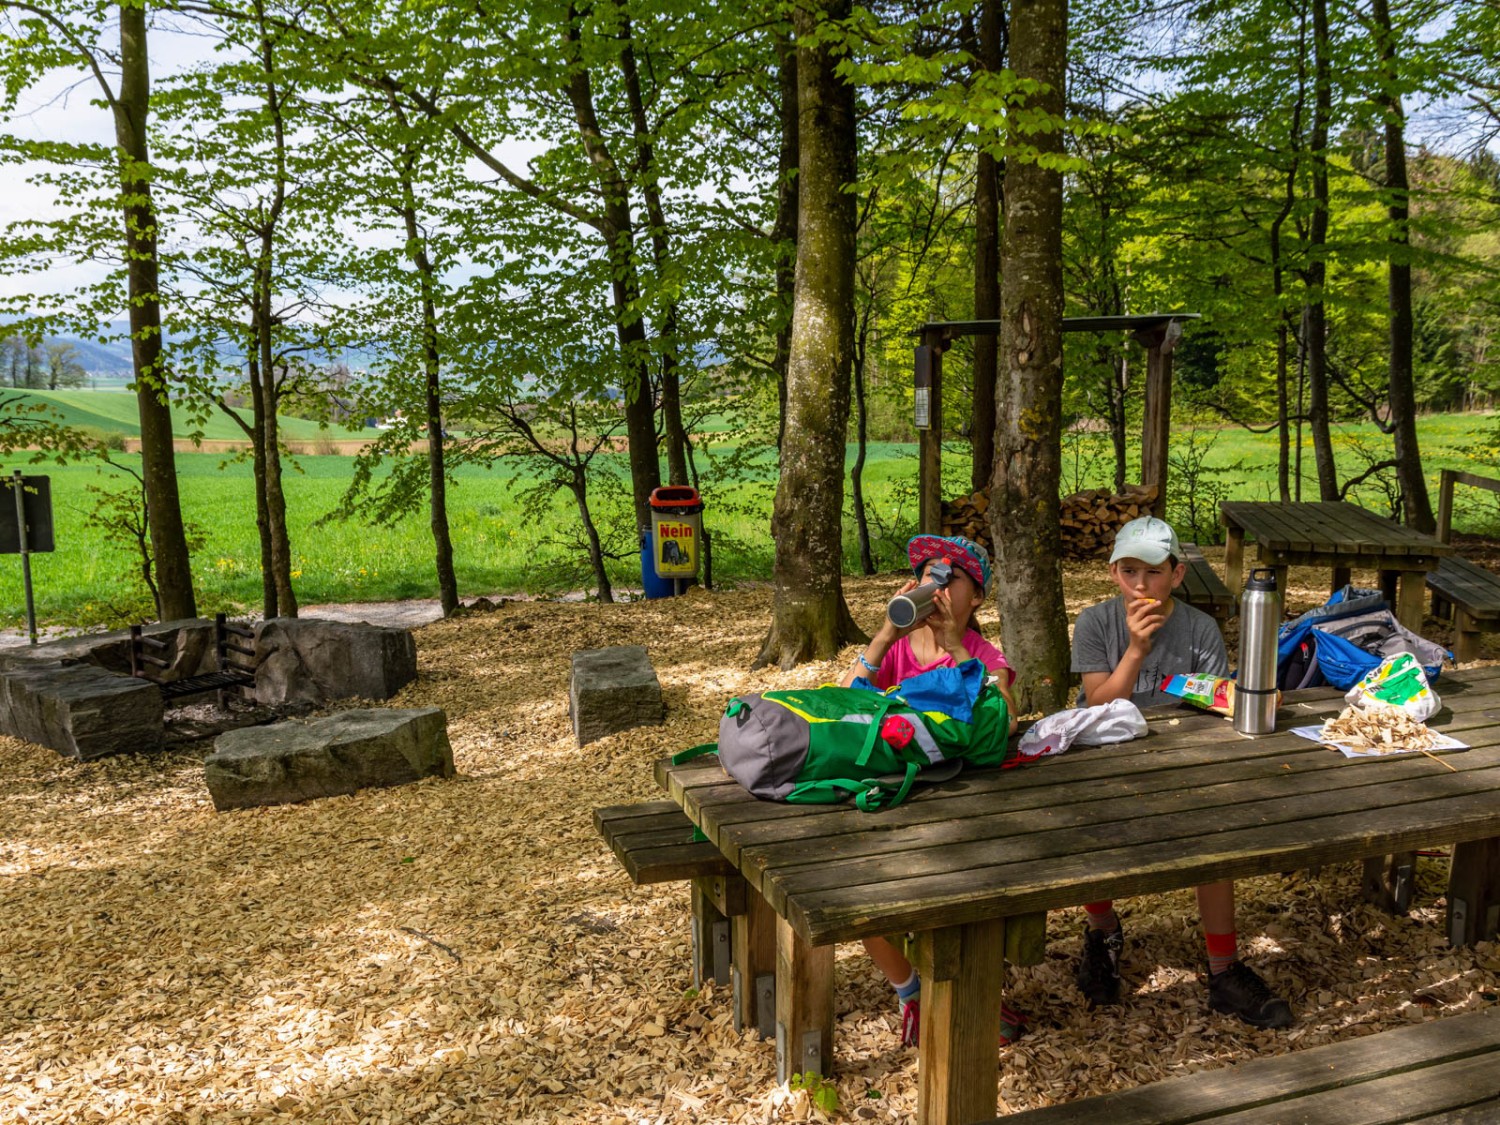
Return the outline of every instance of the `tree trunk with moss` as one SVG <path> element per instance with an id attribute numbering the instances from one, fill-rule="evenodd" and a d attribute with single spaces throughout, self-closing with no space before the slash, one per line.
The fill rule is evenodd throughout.
<path id="1" fill-rule="evenodd" d="M 786 669 L 806 660 L 829 659 L 847 642 L 863 639 L 848 610 L 841 589 L 844 468 L 854 336 L 855 200 L 845 189 L 857 176 L 854 89 L 835 73 L 837 59 L 825 43 L 798 47 L 799 169 L 799 216 L 792 329 L 787 369 L 785 425 L 771 531 L 776 544 L 774 619 L 754 667 L 775 663 Z M 804 43 L 824 22 L 846 19 L 850 0 L 827 0 L 821 8 L 801 8 L 797 14 L 798 39 Z"/>
<path id="2" fill-rule="evenodd" d="M 996 431 L 996 455 L 989 512 L 996 553 L 997 594 L 1004 650 L 1017 671 L 1016 696 L 1020 711 L 1054 711 L 1066 705 L 1070 685 L 1067 622 L 1062 589 L 1059 498 L 1062 389 L 1062 174 L 1031 159 L 1011 159 L 1007 166 Z M 1038 108 L 1060 123 L 1064 116 L 1067 17 L 1066 0 L 1012 0 L 1010 62 L 1019 79 L 1040 81 L 1046 89 L 1028 100 L 1028 108 Z M 1062 133 L 1057 130 L 1030 135 L 1040 157 L 1063 155 Z"/>

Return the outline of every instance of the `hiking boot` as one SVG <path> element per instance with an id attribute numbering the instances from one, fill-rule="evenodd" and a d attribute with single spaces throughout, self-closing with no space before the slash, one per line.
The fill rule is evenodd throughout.
<path id="1" fill-rule="evenodd" d="M 1251 1026 L 1263 1029 L 1283 1028 L 1291 1026 L 1294 1021 L 1294 1015 L 1288 1002 L 1274 995 L 1260 976 L 1241 962 L 1235 961 L 1226 970 L 1208 977 L 1209 1003 L 1213 1011 L 1234 1015 Z"/>
<path id="2" fill-rule="evenodd" d="M 1091 1007 L 1118 1003 L 1120 984 L 1119 964 L 1124 948 L 1123 927 L 1107 932 L 1091 929 L 1086 930 L 1083 954 L 1076 977 L 1078 986 Z"/>
<path id="3" fill-rule="evenodd" d="M 901 1011 L 902 1022 L 901 1035 L 901 1046 L 906 1047 L 915 1047 L 919 1046 L 920 1024 L 920 1013 L 919 998 L 915 997 L 904 1002 Z"/>

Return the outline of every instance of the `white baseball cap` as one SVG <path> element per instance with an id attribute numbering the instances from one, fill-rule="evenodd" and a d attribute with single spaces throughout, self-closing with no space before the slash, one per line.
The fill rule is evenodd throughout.
<path id="1" fill-rule="evenodd" d="M 1141 517 L 1125 523 L 1117 534 L 1110 559 L 1111 563 L 1127 558 L 1138 559 L 1150 565 L 1157 565 L 1167 560 L 1169 556 L 1181 559 L 1182 553 L 1178 539 L 1172 527 L 1163 520 L 1153 517 Z"/>

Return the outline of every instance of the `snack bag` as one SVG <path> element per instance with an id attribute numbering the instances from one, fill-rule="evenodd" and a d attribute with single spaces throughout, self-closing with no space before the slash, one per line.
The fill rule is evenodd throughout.
<path id="1" fill-rule="evenodd" d="M 1178 674 L 1164 678 L 1160 688 L 1162 692 L 1182 698 L 1186 702 L 1205 709 L 1226 715 L 1233 715 L 1234 682 L 1230 679 L 1210 674 Z"/>
<path id="2" fill-rule="evenodd" d="M 1441 700 L 1431 688 L 1423 667 L 1414 655 L 1402 652 L 1388 657 L 1356 683 L 1345 695 L 1346 702 L 1361 710 L 1373 710 L 1380 707 L 1393 707 L 1401 710 L 1416 722 L 1423 722 L 1441 708 Z"/>

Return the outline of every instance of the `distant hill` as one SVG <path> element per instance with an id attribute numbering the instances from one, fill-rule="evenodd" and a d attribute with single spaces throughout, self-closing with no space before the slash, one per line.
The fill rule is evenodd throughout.
<path id="1" fill-rule="evenodd" d="M 118 389 L 94 390 L 24 391 L 6 391 L 6 398 L 16 396 L 31 402 L 46 403 L 63 424 L 104 433 L 118 433 L 128 438 L 139 437 L 139 415 L 135 396 Z M 278 423 L 282 438 L 292 441 L 312 441 L 324 436 L 337 439 L 353 436 L 337 427 L 323 431 L 316 422 L 282 415 Z M 216 413 L 203 427 L 204 440 L 245 441 L 245 434 L 235 423 L 220 413 Z M 186 437 L 194 428 L 185 413 L 173 407 L 173 428 L 178 437 Z"/>

